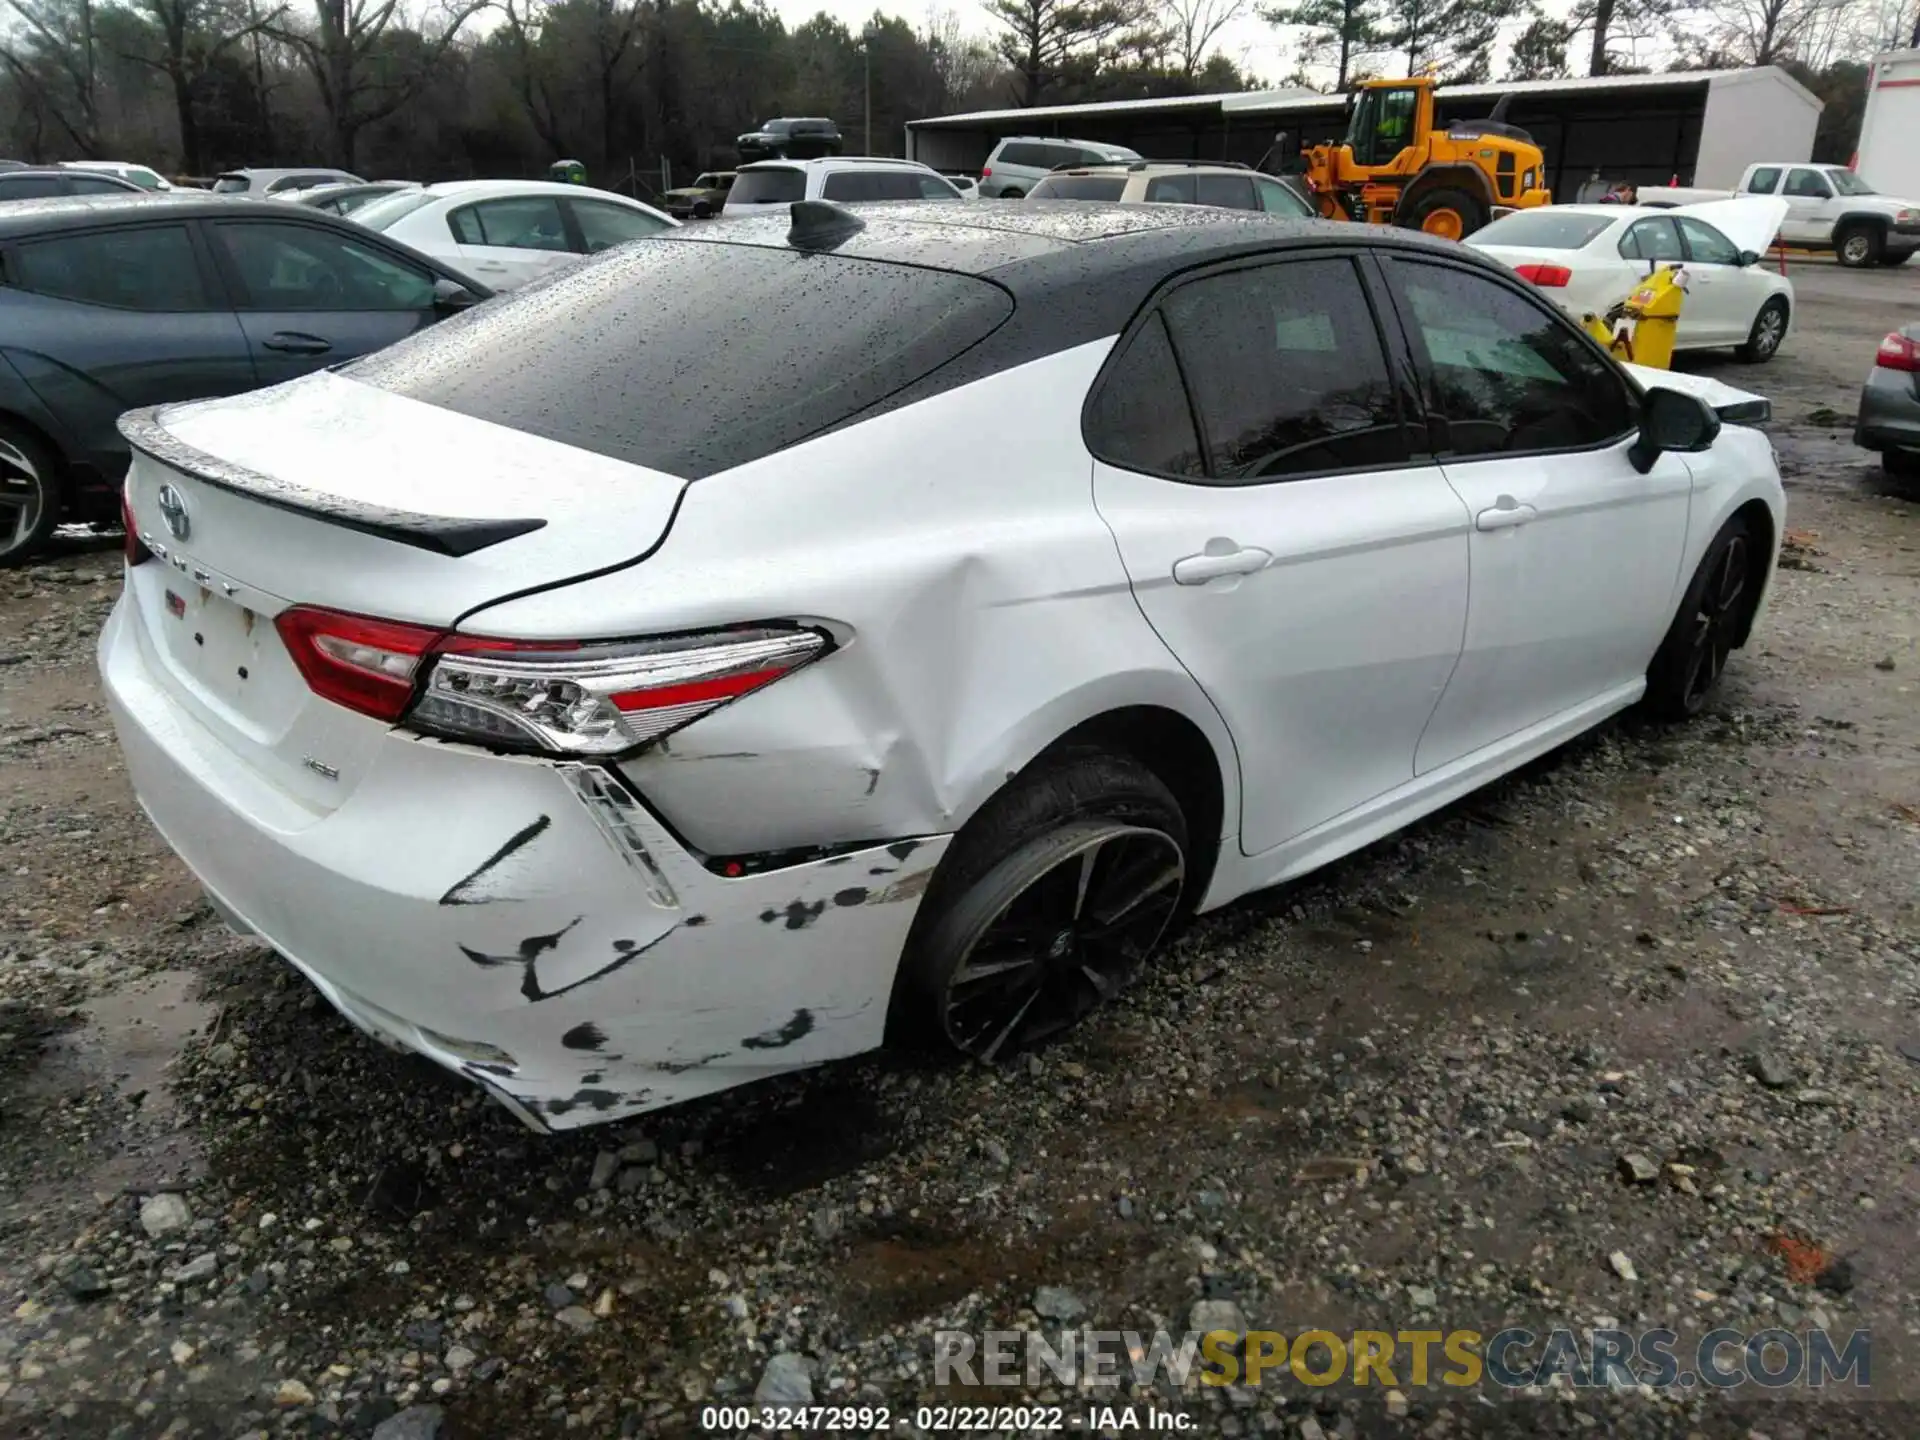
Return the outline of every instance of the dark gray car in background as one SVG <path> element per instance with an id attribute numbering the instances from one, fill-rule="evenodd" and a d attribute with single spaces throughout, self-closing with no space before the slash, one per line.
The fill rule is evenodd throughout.
<path id="1" fill-rule="evenodd" d="M 1920 320 L 1886 336 L 1876 353 L 1876 362 L 1863 388 L 1856 422 L 1855 443 L 1881 454 L 1883 467 L 1890 476 L 1920 480 Z"/>
<path id="2" fill-rule="evenodd" d="M 0 172 L 0 202 L 43 199 L 74 195 L 148 194 L 143 187 L 114 175 L 74 169 L 15 167 Z"/>
<path id="3" fill-rule="evenodd" d="M 130 408 L 231 394 L 276 383 L 377 350 L 492 294 L 479 283 L 424 255 L 339 217 L 300 206 L 265 205 L 190 192 L 32 200 L 0 205 L 0 567 L 28 558 L 64 520 L 116 524 L 128 451 L 115 423 Z"/>

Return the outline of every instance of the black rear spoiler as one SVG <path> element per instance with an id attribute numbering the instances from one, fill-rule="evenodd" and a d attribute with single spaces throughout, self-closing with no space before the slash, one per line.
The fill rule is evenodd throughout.
<path id="1" fill-rule="evenodd" d="M 165 405 L 126 412 L 117 425 L 132 449 L 207 484 L 244 495 L 263 504 L 312 517 L 320 521 L 412 547 L 457 558 L 542 528 L 549 522 L 541 518 L 480 518 L 433 516 L 380 507 L 298 486 L 222 460 L 186 443 L 159 422 Z"/>

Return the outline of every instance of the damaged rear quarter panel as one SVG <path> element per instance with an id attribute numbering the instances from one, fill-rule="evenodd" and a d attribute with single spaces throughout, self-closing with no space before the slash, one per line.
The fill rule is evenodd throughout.
<path id="1" fill-rule="evenodd" d="M 843 626 L 839 651 L 622 763 L 623 774 L 690 843 L 710 853 L 735 854 L 894 835 L 951 832 L 1038 752 L 1075 725 L 1114 708 L 1155 704 L 1188 717 L 1207 735 L 1221 760 L 1227 815 L 1238 815 L 1237 769 L 1219 716 L 1140 615 L 1112 537 L 1092 506 L 1091 461 L 1080 435 L 1080 402 L 1110 347 L 1105 340 L 1043 359 L 690 485 L 667 543 L 638 567 L 479 611 L 468 626 L 530 639 L 574 637 L 582 614 L 596 615 L 607 633 L 655 633 L 786 617 Z M 983 452 L 981 435 L 1018 432 L 1028 440 L 1011 455 Z"/>

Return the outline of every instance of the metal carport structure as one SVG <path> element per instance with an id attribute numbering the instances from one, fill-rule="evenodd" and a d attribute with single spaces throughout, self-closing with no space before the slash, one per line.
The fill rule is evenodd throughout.
<path id="1" fill-rule="evenodd" d="M 1822 101 L 1784 71 L 1772 66 L 1740 70 L 1680 72 L 1442 87 L 1436 94 L 1440 121 L 1483 117 L 1502 96 L 1512 96 L 1507 120 L 1530 131 L 1547 154 L 1548 179 L 1557 201 L 1569 202 L 1596 171 L 1608 180 L 1639 183 L 1732 186 L 1749 162 L 1809 160 Z M 1292 89 L 979 112 L 910 122 L 906 128 L 906 154 L 943 170 L 978 169 L 999 139 L 1014 135 L 1059 136 L 1126 145 L 1152 158 L 1229 160 L 1256 164 L 1282 130 L 1289 135 L 1288 151 L 1340 137 L 1345 127 L 1345 97 Z"/>

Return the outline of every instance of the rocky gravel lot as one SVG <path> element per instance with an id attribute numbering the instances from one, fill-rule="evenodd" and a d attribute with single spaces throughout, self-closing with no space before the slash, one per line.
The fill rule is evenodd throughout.
<path id="1" fill-rule="evenodd" d="M 0 1434 L 95 1437 L 377 1436 L 385 1440 L 697 1434 L 704 1405 L 778 1399 L 891 1406 L 901 1435 L 932 1391 L 932 1332 L 1039 1326 L 1497 1330 L 1505 1326 L 1872 1331 L 1872 1387 L 1771 1397 L 1559 1387 L 1535 1396 L 1414 1386 L 1120 1388 L 1116 1398 L 1216 1435 L 1909 1436 L 1920 1432 L 1920 1169 L 1920 504 L 1889 491 L 1846 435 L 1859 378 L 1892 311 L 1920 302 L 1920 275 L 1796 270 L 1806 318 L 1771 367 L 1700 366 L 1772 395 L 1795 536 L 1769 620 L 1702 721 L 1670 731 L 1627 719 L 1311 880 L 1207 916 L 1115 1011 L 1069 1041 L 1003 1074 L 879 1059 L 837 1066 L 600 1131 L 542 1140 L 433 1067 L 372 1047 L 266 952 L 226 933 L 146 824 L 124 780 L 92 670 L 91 643 L 117 588 L 117 549 L 80 540 L 0 588 Z M 1030 1390 L 1078 1423 L 1093 1395 Z M 1012 1403 L 1021 1390 L 937 1396 Z"/>

